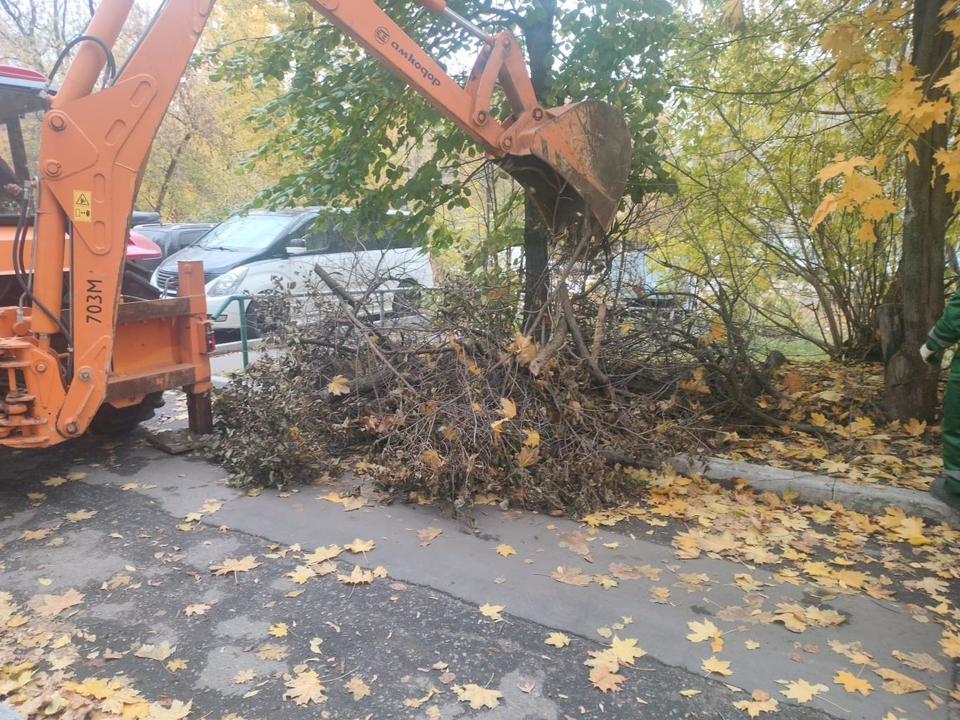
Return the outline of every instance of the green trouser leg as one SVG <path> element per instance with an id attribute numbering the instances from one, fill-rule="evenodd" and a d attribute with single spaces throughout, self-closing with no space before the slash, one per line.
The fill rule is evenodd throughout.
<path id="1" fill-rule="evenodd" d="M 952 494 L 960 495 L 960 367 L 951 370 L 943 400 L 942 438 L 945 487 L 946 491 Z"/>

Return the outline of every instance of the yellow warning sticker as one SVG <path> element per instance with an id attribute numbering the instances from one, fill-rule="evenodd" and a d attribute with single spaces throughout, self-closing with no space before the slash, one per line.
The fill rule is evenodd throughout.
<path id="1" fill-rule="evenodd" d="M 91 201 L 92 194 L 90 191 L 74 190 L 73 215 L 73 222 L 92 222 Z"/>

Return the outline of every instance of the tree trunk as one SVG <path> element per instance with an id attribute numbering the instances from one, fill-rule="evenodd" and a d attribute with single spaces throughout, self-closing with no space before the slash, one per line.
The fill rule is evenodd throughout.
<path id="1" fill-rule="evenodd" d="M 173 154 L 166 169 L 163 181 L 160 188 L 154 210 L 156 213 L 161 213 L 167 192 L 180 158 L 182 154 L 192 137 L 192 132 L 187 132 L 181 140 Z"/>
<path id="2" fill-rule="evenodd" d="M 908 161 L 906 172 L 906 207 L 903 236 L 903 254 L 900 270 L 901 285 L 904 289 L 899 323 L 894 321 L 898 314 L 894 308 L 887 308 L 886 322 L 881 323 L 885 358 L 885 402 L 888 415 L 903 421 L 913 418 L 933 420 L 938 397 L 938 378 L 919 357 L 919 347 L 943 310 L 943 296 L 945 228 L 954 208 L 952 198 L 947 192 L 945 178 L 937 170 L 934 158 L 936 152 L 947 147 L 949 136 L 946 124 L 936 124 L 913 143 L 918 161 Z M 936 86 L 937 81 L 952 71 L 955 61 L 951 53 L 951 36 L 940 31 L 939 11 L 945 0 L 916 0 L 913 20 L 914 40 L 912 61 L 920 77 L 926 77 L 927 99 L 935 101 L 944 91 Z"/>
<path id="3" fill-rule="evenodd" d="M 527 320 L 536 314 L 546 301 L 549 287 L 549 244 L 551 236 L 536 206 L 528 196 L 525 200 L 524 242 L 525 264 L 523 307 Z M 527 15 L 529 22 L 522 27 L 530 66 L 532 86 L 538 99 L 542 104 L 549 91 L 549 70 L 553 61 L 554 45 L 554 22 L 557 10 L 558 0 L 540 0 L 535 3 L 535 9 Z"/>

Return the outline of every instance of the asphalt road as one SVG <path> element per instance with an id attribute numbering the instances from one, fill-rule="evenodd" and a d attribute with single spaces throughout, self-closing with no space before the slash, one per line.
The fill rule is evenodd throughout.
<path id="1" fill-rule="evenodd" d="M 761 689 L 779 701 L 778 712 L 760 717 L 937 720 L 950 718 L 952 704 L 932 702 L 928 691 L 896 694 L 880 689 L 881 677 L 827 648 L 830 640 L 858 643 L 884 667 L 897 667 L 943 699 L 954 685 L 953 668 L 904 670 L 890 653 L 926 653 L 941 660 L 939 624 L 919 621 L 914 608 L 857 594 L 824 597 L 802 586 L 775 583 L 768 572 L 723 559 L 676 560 L 667 529 L 625 525 L 591 535 L 589 558 L 558 545 L 559 535 L 583 529 L 570 520 L 483 507 L 471 527 L 432 507 L 369 504 L 354 510 L 322 498 L 329 487 L 249 496 L 225 486 L 223 470 L 197 456 L 169 456 L 145 444 L 140 430 L 121 444 L 83 439 L 42 453 L 0 451 L 0 590 L 10 593 L 29 623 L 0 630 L 0 667 L 14 656 L 25 658 L 37 633 L 62 631 L 71 638 L 67 669 L 79 678 L 125 678 L 150 701 L 192 703 L 190 718 L 298 718 L 306 715 L 346 719 L 483 717 L 516 720 L 584 718 L 694 718 L 728 720 L 749 715 L 733 705 Z M 765 585 L 757 610 L 788 601 L 844 614 L 844 624 L 791 634 L 781 623 L 720 620 L 722 609 L 749 607 L 735 577 L 745 572 Z M 647 653 L 619 663 L 617 691 L 602 692 L 591 683 L 589 661 L 615 640 Z M 559 567 L 601 573 L 613 562 L 646 570 L 608 590 L 559 583 L 550 575 Z M 349 544 L 356 539 L 376 543 L 370 551 L 336 556 L 336 570 L 325 576 L 303 577 L 323 567 L 308 557 L 319 547 Z M 83 599 L 50 618 L 37 618 L 41 596 L 64 597 L 74 589 Z M 723 631 L 723 648 L 688 640 L 692 623 L 709 621 Z M 791 681 L 826 687 L 802 706 L 782 694 Z M 832 679 L 843 670 L 871 680 L 872 692 L 847 692 Z M 297 705 L 296 689 L 320 684 L 325 701 Z M 355 567 L 378 571 L 369 584 L 343 584 Z M 712 657 L 731 663 L 728 677 L 706 672 L 701 664 Z M 211 569 L 249 558 L 250 569 L 216 575 Z M 559 649 L 544 642 L 554 632 L 566 633 L 571 643 Z M 672 588 L 669 602 L 650 602 L 654 586 Z M 143 656 L 143 645 L 173 650 L 161 660 Z M 469 698 L 491 698 L 496 707 L 470 708 Z M 502 607 L 500 622 L 480 612 L 484 605 Z M 64 650 L 44 651 L 42 665 Z M 508 545 L 517 553 L 503 557 L 496 549 Z"/>

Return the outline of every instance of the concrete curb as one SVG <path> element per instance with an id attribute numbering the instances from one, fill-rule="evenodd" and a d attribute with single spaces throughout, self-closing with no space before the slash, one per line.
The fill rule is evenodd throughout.
<path id="1" fill-rule="evenodd" d="M 899 507 L 907 513 L 960 528 L 960 515 L 926 492 L 889 487 L 877 487 L 853 485 L 836 478 L 816 474 L 733 461 L 720 458 L 697 458 L 690 456 L 677 456 L 669 462 L 678 473 L 688 475 L 696 473 L 725 487 L 732 487 L 736 479 L 745 479 L 757 490 L 782 494 L 788 490 L 799 494 L 799 499 L 808 503 L 839 502 L 846 507 L 862 513 L 882 514 L 887 506 Z"/>

